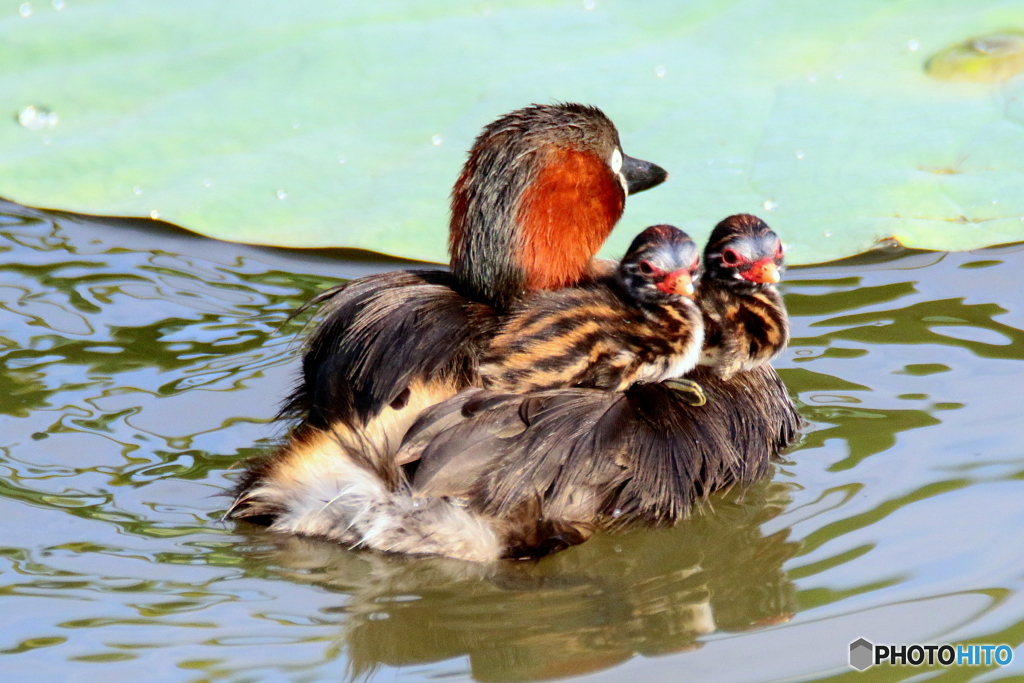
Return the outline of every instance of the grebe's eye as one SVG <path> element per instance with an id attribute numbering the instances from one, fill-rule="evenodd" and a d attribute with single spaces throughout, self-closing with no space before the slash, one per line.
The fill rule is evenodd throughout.
<path id="1" fill-rule="evenodd" d="M 654 273 L 655 269 L 649 261 L 645 260 L 641 260 L 638 265 L 640 272 L 645 275 L 650 275 Z"/>
<path id="2" fill-rule="evenodd" d="M 609 162 L 610 167 L 613 173 L 619 173 L 623 164 L 623 156 L 621 151 L 616 147 L 613 152 Z"/>
<path id="3" fill-rule="evenodd" d="M 781 259 L 783 256 L 783 246 L 781 242 L 777 242 L 777 243 L 774 255 L 774 259 Z"/>
<path id="4" fill-rule="evenodd" d="M 738 265 L 742 262 L 742 258 L 734 249 L 725 249 L 722 253 L 722 262 L 727 266 L 734 266 Z"/>

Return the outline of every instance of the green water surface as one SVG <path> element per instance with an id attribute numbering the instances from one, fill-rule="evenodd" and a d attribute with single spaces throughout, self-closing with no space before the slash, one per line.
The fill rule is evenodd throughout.
<path id="1" fill-rule="evenodd" d="M 777 364 L 808 424 L 805 437 L 769 482 L 712 498 L 693 520 L 671 530 L 602 537 L 538 563 L 483 567 L 439 560 L 388 558 L 221 524 L 236 461 L 271 446 L 282 430 L 270 420 L 295 377 L 301 320 L 288 322 L 289 312 L 327 285 L 399 265 L 361 258 L 358 253 L 291 252 L 216 242 L 146 222 L 86 219 L 1 204 L 0 217 L 0 679 L 6 681 L 413 681 L 442 680 L 521 681 L 574 676 L 593 681 L 1006 680 L 1024 673 L 1024 653 L 1009 667 L 874 668 L 860 675 L 845 664 L 849 641 L 1021 644 L 1024 632 L 1024 449 L 1021 444 L 1024 370 L 1024 247 L 1019 245 L 968 253 L 879 251 L 846 262 L 788 271 L 784 289 L 793 319 L 793 343 Z"/>

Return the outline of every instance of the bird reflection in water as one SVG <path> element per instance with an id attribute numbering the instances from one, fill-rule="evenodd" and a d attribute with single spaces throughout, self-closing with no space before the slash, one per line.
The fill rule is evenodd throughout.
<path id="1" fill-rule="evenodd" d="M 338 650 L 346 653 L 351 680 L 365 680 L 381 665 L 397 667 L 468 657 L 474 679 L 482 681 L 518 681 L 566 677 L 609 668 L 639 655 L 651 656 L 700 648 L 701 637 L 716 631 L 742 631 L 788 621 L 796 610 L 794 590 L 781 565 L 798 553 L 800 543 L 788 540 L 788 528 L 765 536 L 760 526 L 781 513 L 789 501 L 788 485 L 777 482 L 765 482 L 713 496 L 691 518 L 674 528 L 594 537 L 591 541 L 538 562 L 477 564 L 442 558 L 417 558 L 354 552 L 330 543 L 269 533 L 245 524 L 252 542 L 242 550 L 265 568 L 290 580 L 309 583 L 350 596 L 341 606 L 325 606 L 323 613 L 344 615 Z"/>

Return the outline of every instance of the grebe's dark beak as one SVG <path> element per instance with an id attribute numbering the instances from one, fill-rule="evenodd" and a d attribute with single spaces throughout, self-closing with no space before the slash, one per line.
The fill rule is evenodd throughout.
<path id="1" fill-rule="evenodd" d="M 621 172 L 627 183 L 627 191 L 630 196 L 656 186 L 668 179 L 669 175 L 667 171 L 653 163 L 624 155 Z"/>

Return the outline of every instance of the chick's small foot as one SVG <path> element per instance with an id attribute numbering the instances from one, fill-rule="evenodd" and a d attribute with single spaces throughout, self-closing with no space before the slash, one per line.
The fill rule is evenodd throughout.
<path id="1" fill-rule="evenodd" d="M 661 383 L 678 393 L 680 398 L 689 405 L 697 407 L 706 404 L 707 400 L 704 392 L 702 388 L 697 382 L 683 378 L 670 378 Z"/>

